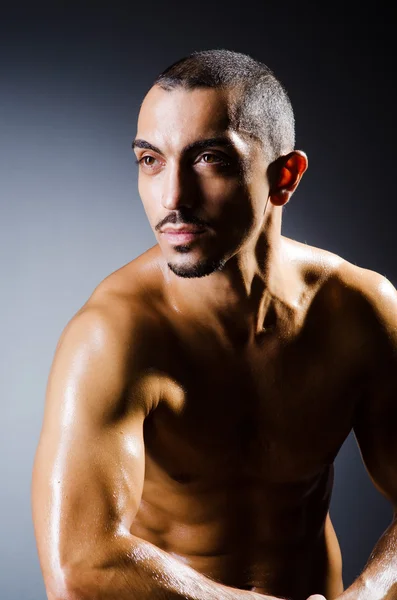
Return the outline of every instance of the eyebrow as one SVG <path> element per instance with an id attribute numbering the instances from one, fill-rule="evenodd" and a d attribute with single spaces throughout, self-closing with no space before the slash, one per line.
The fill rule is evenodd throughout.
<path id="1" fill-rule="evenodd" d="M 198 150 L 210 147 L 219 146 L 235 150 L 235 146 L 228 137 L 224 136 L 217 136 L 219 137 L 214 137 L 196 141 L 189 144 L 182 149 L 182 153 L 184 154 L 192 150 Z M 162 155 L 164 153 L 157 147 L 143 139 L 135 139 L 132 143 L 132 149 L 136 148 L 147 149 L 151 150 Z"/>

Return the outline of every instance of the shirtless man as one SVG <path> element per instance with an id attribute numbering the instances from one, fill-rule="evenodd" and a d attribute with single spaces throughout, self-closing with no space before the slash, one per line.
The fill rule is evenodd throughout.
<path id="1" fill-rule="evenodd" d="M 397 520 L 382 535 L 360 577 L 343 592 L 340 550 L 329 515 L 334 459 L 350 431 L 354 431 L 367 469 L 376 487 L 396 506 L 397 498 L 397 291 L 383 275 L 353 265 L 333 254 L 281 236 L 281 214 L 307 168 L 307 155 L 294 149 L 294 122 L 289 100 L 280 84 L 263 64 L 239 53 L 218 50 L 195 53 L 162 73 L 143 100 L 133 145 L 139 166 L 139 192 L 158 244 L 104 279 L 65 328 L 58 343 L 48 382 L 44 421 L 33 473 L 33 514 L 40 561 L 49 600 L 237 600 L 264 599 L 391 600 L 397 598 Z"/>

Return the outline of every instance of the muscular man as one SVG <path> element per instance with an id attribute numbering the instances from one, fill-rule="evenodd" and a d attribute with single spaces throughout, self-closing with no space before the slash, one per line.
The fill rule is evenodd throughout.
<path id="1" fill-rule="evenodd" d="M 343 590 L 340 550 L 329 514 L 334 459 L 350 431 L 355 433 L 367 470 L 377 488 L 396 506 L 397 498 L 397 291 L 385 277 L 354 265 L 329 252 L 281 236 L 281 214 L 307 168 L 307 156 L 294 148 L 294 118 L 286 92 L 266 66 L 243 54 L 218 50 L 195 53 L 171 66 L 158 77 L 142 102 L 133 146 L 139 166 L 139 192 L 158 244 L 104 279 L 65 328 L 58 343 L 48 383 L 44 422 L 33 473 L 33 512 L 39 555 L 49 600 L 236 600 L 288 598 L 294 600 L 325 597 L 329 600 L 391 600 L 397 598 L 397 520 L 383 533 L 363 572 L 348 590 Z"/>

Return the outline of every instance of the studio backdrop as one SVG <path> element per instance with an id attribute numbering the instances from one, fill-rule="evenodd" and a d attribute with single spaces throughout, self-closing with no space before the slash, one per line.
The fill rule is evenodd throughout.
<path id="1" fill-rule="evenodd" d="M 296 115 L 297 147 L 309 155 L 309 169 L 283 214 L 283 235 L 336 253 L 353 263 L 383 273 L 396 285 L 395 105 L 394 68 L 391 57 L 391 18 L 362 10 L 359 19 L 352 23 L 338 14 L 301 14 L 295 9 L 256 1 L 235 5 L 219 3 L 180 4 L 112 2 L 103 7 L 95 3 L 62 3 L 16 11 L 0 18 L 0 141 L 1 325 L 2 355 L 0 442 L 0 597 L 5 600 L 43 600 L 45 595 L 34 538 L 30 504 L 31 472 L 42 421 L 46 383 L 57 340 L 66 324 L 104 277 L 156 244 L 137 191 L 137 173 L 131 148 L 140 102 L 157 74 L 171 63 L 197 49 L 225 48 L 243 52 L 266 63 L 287 87 Z M 392 520 L 391 505 L 374 489 L 363 466 L 353 436 L 348 437 L 337 459 L 331 514 L 343 552 L 345 586 L 360 573 L 377 539 Z"/>

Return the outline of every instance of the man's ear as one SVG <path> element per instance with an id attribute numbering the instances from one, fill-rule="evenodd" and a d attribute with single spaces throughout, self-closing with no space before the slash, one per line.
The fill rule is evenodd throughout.
<path id="1" fill-rule="evenodd" d="M 296 150 L 284 156 L 282 156 L 268 166 L 268 174 L 270 186 L 269 194 L 269 198 L 272 204 L 276 206 L 282 206 L 286 204 L 295 190 L 308 166 L 308 161 L 307 156 L 303 151 Z"/>

